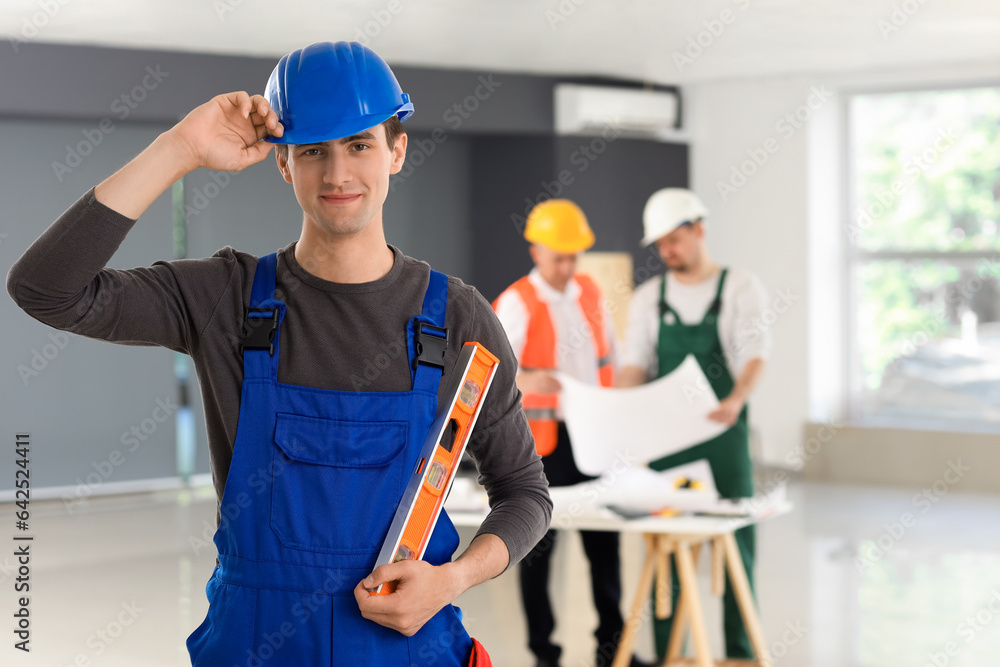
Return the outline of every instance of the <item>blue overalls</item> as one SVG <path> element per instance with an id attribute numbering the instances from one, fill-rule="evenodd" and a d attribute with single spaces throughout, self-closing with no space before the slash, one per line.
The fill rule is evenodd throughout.
<path id="1" fill-rule="evenodd" d="M 205 589 L 210 604 L 206 619 L 188 638 L 187 645 L 194 667 L 360 666 L 364 665 L 456 667 L 465 663 L 473 645 L 456 607 L 448 604 L 411 638 L 362 617 L 352 590 L 371 570 L 435 412 L 442 368 L 415 362 L 415 324 L 420 321 L 444 328 L 448 288 L 447 277 L 432 270 L 421 313 L 407 324 L 408 355 L 413 383 L 413 390 L 402 392 L 355 392 L 326 390 L 278 382 L 280 324 L 287 306 L 275 299 L 276 253 L 259 259 L 245 329 L 261 324 L 274 330 L 270 338 L 264 330 L 263 345 L 244 345 L 244 375 L 238 428 L 233 457 L 221 505 L 221 521 L 215 536 L 219 562 Z M 450 561 L 459 541 L 457 530 L 443 511 L 424 558 L 435 566 Z"/>

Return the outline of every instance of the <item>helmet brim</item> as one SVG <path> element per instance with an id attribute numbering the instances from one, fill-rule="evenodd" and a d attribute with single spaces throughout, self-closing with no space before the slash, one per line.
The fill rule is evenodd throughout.
<path id="1" fill-rule="evenodd" d="M 595 236 L 591 233 L 584 239 L 572 244 L 547 241 L 543 241 L 533 237 L 533 235 L 525 235 L 525 240 L 530 243 L 544 246 L 556 252 L 566 254 L 575 254 L 589 250 L 594 245 L 596 240 Z"/>
<path id="2" fill-rule="evenodd" d="M 704 218 L 700 218 L 690 221 L 683 221 L 679 223 L 671 229 L 651 236 L 644 237 L 640 243 L 640 247 L 647 247 L 657 242 L 657 241 L 670 234 L 677 229 L 686 225 L 692 225 L 697 223 L 706 224 Z"/>
<path id="3" fill-rule="evenodd" d="M 372 114 L 346 119 L 337 119 L 330 123 L 315 127 L 305 128 L 285 128 L 285 133 L 281 137 L 267 136 L 263 139 L 275 144 L 295 145 L 312 144 L 345 138 L 360 133 L 384 122 L 396 114 L 402 123 L 413 114 L 413 103 L 406 103 L 397 110 L 389 113 Z"/>

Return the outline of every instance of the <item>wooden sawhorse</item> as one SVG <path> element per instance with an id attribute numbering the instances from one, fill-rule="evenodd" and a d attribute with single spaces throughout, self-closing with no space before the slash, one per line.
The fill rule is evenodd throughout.
<path id="1" fill-rule="evenodd" d="M 714 535 L 692 535 L 661 533 L 644 533 L 646 553 L 639 584 L 612 667 L 627 667 L 631 659 L 636 632 L 642 623 L 642 615 L 655 580 L 655 613 L 657 618 L 667 618 L 673 613 L 675 618 L 663 667 L 694 666 L 698 667 L 747 666 L 771 667 L 770 655 L 766 646 L 746 573 L 733 533 L 729 531 Z M 711 548 L 711 590 L 714 595 L 722 595 L 725 584 L 724 570 L 728 569 L 731 584 L 754 653 L 757 658 L 756 662 L 743 660 L 713 661 L 711 654 L 697 579 L 697 563 L 702 547 Z M 680 594 L 676 610 L 671 609 L 671 574 L 668 557 L 672 553 L 675 558 Z M 688 623 L 694 649 L 694 659 L 681 657 L 683 640 Z"/>

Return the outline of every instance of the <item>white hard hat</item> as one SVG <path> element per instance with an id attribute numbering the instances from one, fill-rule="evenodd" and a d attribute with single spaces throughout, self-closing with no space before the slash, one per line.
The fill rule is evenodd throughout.
<path id="1" fill-rule="evenodd" d="M 694 222 L 707 216 L 708 211 L 702 202 L 692 191 L 681 188 L 666 188 L 656 192 L 648 199 L 643 212 L 644 235 L 642 245 L 648 245 L 668 234 L 683 224 Z"/>

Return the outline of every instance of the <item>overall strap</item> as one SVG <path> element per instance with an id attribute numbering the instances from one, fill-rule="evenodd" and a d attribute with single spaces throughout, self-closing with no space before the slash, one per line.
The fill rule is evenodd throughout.
<path id="1" fill-rule="evenodd" d="M 273 253 L 259 258 L 254 278 L 251 297 L 251 307 L 257 307 L 266 300 L 274 297 L 276 282 L 276 273 L 277 253 Z"/>
<path id="2" fill-rule="evenodd" d="M 279 338 L 279 325 L 285 314 L 285 304 L 274 299 L 275 292 L 277 253 L 272 254 L 259 258 L 255 272 L 249 307 L 242 322 L 240 346 L 244 361 L 244 378 L 277 378 Z"/>
<path id="3" fill-rule="evenodd" d="M 427 289 L 424 296 L 421 314 L 411 319 L 407 325 L 407 345 L 414 390 L 426 391 L 437 394 L 444 368 L 444 359 L 449 340 L 448 331 L 445 327 L 445 321 L 448 293 L 448 276 L 431 269 Z"/>
<path id="4" fill-rule="evenodd" d="M 722 300 L 721 298 L 725 282 L 727 276 L 728 268 L 723 268 L 719 280 L 716 292 L 714 299 L 703 320 L 707 320 L 711 317 L 717 317 L 721 310 Z"/>
<path id="5" fill-rule="evenodd" d="M 666 302 L 666 293 L 667 275 L 666 273 L 662 276 L 660 289 L 659 310 L 660 324 L 663 325 L 663 318 L 668 312 L 671 313 L 674 319 L 674 323 L 681 324 L 681 319 L 674 309 Z"/>

